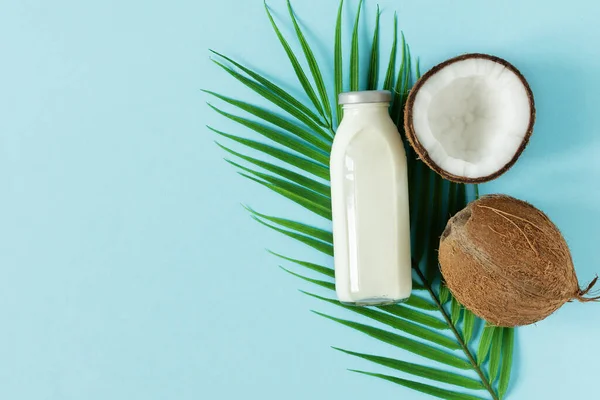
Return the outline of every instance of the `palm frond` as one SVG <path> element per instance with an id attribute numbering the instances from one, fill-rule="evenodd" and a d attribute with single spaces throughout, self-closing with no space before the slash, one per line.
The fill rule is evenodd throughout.
<path id="1" fill-rule="evenodd" d="M 393 40 L 389 58 L 388 65 L 384 82 L 383 87 L 384 90 L 390 90 L 391 92 L 394 82 L 394 77 L 395 65 L 397 46 L 397 16 L 398 15 L 394 14 L 394 23 Z"/>
<path id="2" fill-rule="evenodd" d="M 470 343 L 473 336 L 477 321 L 475 315 L 468 309 L 464 308 L 463 311 L 464 316 L 463 319 L 463 338 L 466 343 Z"/>
<path id="3" fill-rule="evenodd" d="M 393 90 L 393 98 L 391 106 L 391 110 L 390 115 L 392 119 L 397 126 L 403 109 L 402 93 L 403 93 L 404 76 L 411 70 L 411 65 L 408 59 L 407 54 L 407 46 L 403 32 L 401 36 L 402 58 L 400 68 L 398 69 L 395 86 Z"/>
<path id="4" fill-rule="evenodd" d="M 466 185 L 446 182 L 418 159 L 412 149 L 407 148 L 407 159 L 410 185 L 411 227 L 413 247 L 414 294 L 403 304 L 375 307 L 351 307 L 332 299 L 301 290 L 323 304 L 331 304 L 348 311 L 362 322 L 344 319 L 314 311 L 319 315 L 399 349 L 440 364 L 440 368 L 411 363 L 399 359 L 340 349 L 344 353 L 419 379 L 425 379 L 449 385 L 448 390 L 405 378 L 362 371 L 357 372 L 389 381 L 408 388 L 440 398 L 473 400 L 481 398 L 459 390 L 464 389 L 480 391 L 495 400 L 505 397 L 509 386 L 514 338 L 513 329 L 489 327 L 477 328 L 483 322 L 458 302 L 440 279 L 437 257 L 438 240 L 447 219 L 465 206 L 469 197 Z M 258 158 L 224 144 L 216 143 L 234 159 L 226 159 L 243 176 L 294 202 L 309 211 L 331 222 L 331 206 L 328 163 L 334 124 L 333 109 L 338 123 L 343 112 L 336 102 L 331 103 L 319 64 L 299 24 L 291 5 L 287 0 L 287 10 L 301 51 L 296 52 L 284 37 L 266 4 L 268 18 L 290 62 L 302 89 L 309 101 L 304 103 L 263 75 L 221 54 L 212 52 L 219 59 L 214 62 L 238 81 L 277 107 L 281 113 L 210 91 L 209 94 L 258 120 L 229 113 L 211 105 L 216 112 L 267 139 L 267 143 L 209 128 L 223 138 L 247 150 L 255 151 L 269 160 Z M 278 258 L 310 273 L 321 275 L 324 279 L 317 279 L 282 266 L 283 270 L 310 285 L 335 291 L 334 270 L 329 265 L 333 251 L 333 237 L 330 229 L 319 228 L 305 223 L 298 217 L 291 219 L 260 212 L 247 207 L 252 217 L 266 227 L 310 247 L 327 259 L 315 263 L 272 252 Z M 398 40 L 397 18 L 394 14 L 394 36 L 382 89 L 393 89 L 393 100 L 390 113 L 402 136 L 403 108 L 413 80 L 420 77 L 420 62 L 413 63 L 410 50 L 403 33 L 400 38 L 402 61 L 397 69 L 396 64 Z M 346 88 L 358 91 L 361 82 L 359 28 L 362 0 L 359 4 L 351 29 L 348 72 L 343 69 L 344 51 L 342 18 L 343 4 L 341 0 L 336 17 L 333 64 L 335 99 Z M 380 12 L 378 8 L 371 37 L 369 69 L 362 78 L 370 90 L 378 87 Z M 464 371 L 471 371 L 476 378 L 464 375 Z M 301 63 L 306 63 L 309 73 L 304 72 Z M 456 354 L 455 350 L 461 350 L 464 357 Z M 479 195 L 476 185 L 472 192 Z M 470 349 L 477 347 L 476 356 Z"/>
<path id="5" fill-rule="evenodd" d="M 433 206 L 431 210 L 431 214 L 429 234 L 429 250 L 427 254 L 426 267 L 426 276 L 431 282 L 439 272 L 437 256 L 437 248 L 445 220 L 446 219 L 442 219 L 443 202 L 442 198 L 443 194 L 443 180 L 436 175 L 435 174 L 434 185 L 434 189 L 432 199 Z"/>
<path id="6" fill-rule="evenodd" d="M 285 260 L 319 273 L 334 279 L 334 270 L 331 268 L 316 264 L 288 257 L 275 252 L 268 250 L 271 254 Z"/>
<path id="7" fill-rule="evenodd" d="M 374 377 L 380 378 L 411 389 L 443 399 L 454 400 L 483 400 L 479 397 L 441 388 L 434 386 L 428 385 L 421 383 L 387 375 L 356 370 L 351 370 L 351 371 Z"/>
<path id="8" fill-rule="evenodd" d="M 322 179 L 329 179 L 329 170 L 325 165 L 306 158 L 272 146 L 256 141 L 225 133 L 208 126 L 207 128 L 223 137 L 230 139 L 247 147 L 277 159 L 299 169 Z M 221 145 L 217 142 L 218 146 L 225 147 Z"/>
<path id="9" fill-rule="evenodd" d="M 323 313 L 312 311 L 316 314 L 366 334 L 378 340 L 421 356 L 437 362 L 461 369 L 466 370 L 470 369 L 469 362 L 453 354 L 422 343 L 399 334 L 392 333 L 388 331 L 352 321 L 333 317 Z"/>
<path id="10" fill-rule="evenodd" d="M 244 155 L 229 148 L 216 141 L 217 145 L 229 153 L 250 163 L 260 167 L 265 170 L 271 172 L 280 177 L 291 181 L 307 188 L 326 197 L 330 197 L 330 187 L 324 184 L 302 174 L 297 173 L 286 168 L 252 157 Z"/>
<path id="11" fill-rule="evenodd" d="M 414 224 L 415 228 L 413 229 L 415 238 L 423 238 L 420 240 L 413 240 L 414 245 L 412 254 L 415 260 L 422 260 L 427 241 L 426 239 L 427 227 L 426 221 L 429 221 L 429 217 L 430 207 L 422 207 L 413 207 L 417 210 L 413 211 L 416 215 Z M 435 175 L 427 166 L 422 163 L 418 164 L 422 181 L 418 189 L 419 192 L 418 197 L 422 202 L 429 203 L 429 193 L 432 179 Z"/>
<path id="12" fill-rule="evenodd" d="M 370 90 L 376 89 L 378 84 L 379 60 L 379 31 L 380 13 L 379 6 L 377 6 L 375 27 L 372 41 L 370 63 L 368 77 L 368 84 L 367 88 Z"/>
<path id="13" fill-rule="evenodd" d="M 312 283 L 318 286 L 331 290 L 335 290 L 335 284 L 331 282 L 324 281 L 311 278 L 305 276 L 294 272 L 281 266 L 280 267 L 281 269 L 289 274 L 308 282 Z"/>
<path id="14" fill-rule="evenodd" d="M 301 154 L 311 159 L 324 165 L 328 165 L 328 157 L 327 153 L 296 137 L 290 132 L 283 132 L 272 128 L 249 119 L 234 115 L 221 110 L 211 104 L 208 104 L 212 109 L 229 119 L 234 121 L 256 132 L 269 139 Z"/>
<path id="15" fill-rule="evenodd" d="M 361 12 L 363 0 L 360 0 L 359 3 L 353 30 L 352 35 L 351 49 L 350 58 L 350 91 L 355 91 L 359 90 L 359 41 L 358 43 L 359 25 Z"/>
<path id="16" fill-rule="evenodd" d="M 454 325 L 458 325 L 458 323 L 462 315 L 462 306 L 452 295 L 451 302 L 451 318 L 452 322 Z"/>
<path id="17" fill-rule="evenodd" d="M 397 305 L 380 306 L 379 309 L 402 318 L 417 322 L 425 326 L 431 327 L 440 330 L 445 330 L 449 329 L 448 325 L 442 320 L 437 317 L 431 315 L 415 309 L 406 306 L 402 304 L 395 304 Z"/>
<path id="18" fill-rule="evenodd" d="M 377 310 L 371 308 L 363 307 L 347 306 L 334 299 L 325 298 L 311 293 L 305 292 L 306 294 L 319 299 L 344 308 L 350 311 L 357 313 L 398 330 L 434 343 L 452 350 L 457 350 L 461 348 L 456 342 L 446 336 L 419 325 Z"/>
<path id="19" fill-rule="evenodd" d="M 411 297 L 404 302 L 404 304 L 417 308 L 428 310 L 432 311 L 437 310 L 437 306 L 431 301 L 427 299 L 425 299 L 415 295 L 412 295 Z"/>
<path id="20" fill-rule="evenodd" d="M 324 117 L 325 120 L 327 120 L 324 110 L 316 94 L 292 49 L 278 27 L 274 20 L 269 8 L 265 2 L 265 9 L 270 22 L 294 70 L 298 79 L 306 94 L 309 98 L 320 115 Z"/>
<path id="21" fill-rule="evenodd" d="M 243 66 L 230 58 L 211 49 L 212 53 L 220 57 L 241 70 L 251 78 L 246 77 L 232 68 L 216 60 L 212 61 L 240 82 L 296 119 L 306 125 L 319 136 L 323 138 L 330 139 L 333 135 L 333 131 L 311 110 L 300 102 L 286 91 L 266 78 L 251 70 Z"/>
<path id="22" fill-rule="evenodd" d="M 310 211 L 326 219 L 331 220 L 331 211 L 330 207 L 322 206 L 321 201 L 315 202 L 305 197 L 307 195 L 312 196 L 312 194 L 309 190 L 282 180 L 271 177 L 268 179 L 277 183 L 273 183 L 250 175 L 242 172 L 239 173 L 246 178 L 256 182 L 305 208 Z M 245 168 L 237 164 L 232 164 L 239 168 Z M 253 171 L 254 176 L 261 173 Z M 265 173 L 261 175 L 267 176 Z M 230 165 L 233 162 L 229 161 Z"/>
<path id="23" fill-rule="evenodd" d="M 342 27 L 341 29 L 342 20 L 343 0 L 340 0 L 340 2 L 337 15 L 335 31 L 334 56 L 334 70 L 335 100 L 336 109 L 337 123 L 340 123 L 342 116 L 342 108 L 338 103 L 338 96 L 343 90 L 343 64 L 342 33 Z"/>
<path id="24" fill-rule="evenodd" d="M 390 358 L 355 352 L 335 347 L 334 349 L 372 362 L 392 369 L 431 380 L 458 386 L 468 389 L 476 390 L 480 390 L 484 389 L 483 385 L 477 380 L 453 373 L 447 371 Z"/>
<path id="25" fill-rule="evenodd" d="M 248 206 L 244 206 L 248 211 L 257 217 L 274 223 L 290 230 L 296 231 L 297 233 L 305 235 L 332 245 L 333 243 L 333 234 L 329 231 L 318 228 L 296 221 L 267 215 L 260 213 Z"/>
<path id="26" fill-rule="evenodd" d="M 290 0 L 288 0 L 287 3 L 289 13 L 296 33 L 309 67 L 315 83 L 324 109 L 325 117 L 331 127 L 332 121 L 331 108 L 326 88 L 321 72 L 316 59 L 301 30 L 292 8 Z"/>
<path id="27" fill-rule="evenodd" d="M 504 328 L 503 336 L 502 351 L 502 360 L 500 369 L 500 373 L 498 386 L 498 390 L 500 398 L 504 398 L 508 389 L 511 373 L 514 342 L 514 328 Z"/>
<path id="28" fill-rule="evenodd" d="M 266 109 L 210 91 L 206 90 L 203 91 L 254 116 L 264 121 L 284 130 L 327 154 L 331 148 L 331 140 L 325 140 L 315 135 L 298 124 L 293 123 L 286 119 Z"/>
<path id="29" fill-rule="evenodd" d="M 501 348 L 502 344 L 503 328 L 499 328 L 494 330 L 490 352 L 489 373 L 490 382 L 494 382 L 497 378 L 500 370 L 500 361 L 502 354 Z"/>
<path id="30" fill-rule="evenodd" d="M 443 305 L 447 303 L 447 302 L 450 298 L 450 294 L 448 289 L 444 284 L 440 284 L 439 291 L 439 299 L 441 304 Z"/>
<path id="31" fill-rule="evenodd" d="M 309 246 L 316 250 L 329 256 L 333 256 L 333 247 L 332 245 L 316 239 L 311 236 L 284 229 L 268 223 L 256 215 L 252 215 L 254 219 L 261 224 L 285 235 Z"/>
<path id="32" fill-rule="evenodd" d="M 486 360 L 488 356 L 491 347 L 492 341 L 494 334 L 494 330 L 499 329 L 486 324 L 483 329 L 483 332 L 480 340 L 478 349 L 477 354 L 477 363 L 481 366 Z"/>

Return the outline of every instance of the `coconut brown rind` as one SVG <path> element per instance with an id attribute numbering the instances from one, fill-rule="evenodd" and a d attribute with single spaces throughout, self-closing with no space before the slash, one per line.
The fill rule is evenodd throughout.
<path id="1" fill-rule="evenodd" d="M 580 290 L 569 249 L 561 233 L 545 214 L 526 202 L 504 195 L 487 195 L 473 202 L 451 219 L 441 237 L 439 251 L 440 268 L 447 286 L 458 301 L 481 318 L 496 326 L 517 326 L 530 324 L 542 320 L 555 311 L 566 302 L 574 299 L 585 301 L 583 296 L 591 287 Z"/>
<path id="2" fill-rule="evenodd" d="M 460 183 L 480 183 L 492 180 L 503 174 L 511 168 L 517 160 L 527 145 L 533 130 L 536 114 L 533 94 L 529 85 L 524 76 L 511 64 L 507 61 L 498 57 L 490 55 L 478 53 L 470 53 L 450 59 L 434 67 L 426 73 L 419 79 L 411 90 L 408 96 L 404 112 L 404 126 L 407 138 L 409 142 L 421 160 L 442 177 L 448 180 Z M 502 65 L 517 75 L 526 90 L 529 102 L 531 112 L 528 127 L 522 142 L 510 161 L 497 171 L 485 177 L 473 178 L 469 178 L 452 174 L 444 170 L 436 164 L 430 157 L 426 149 L 421 145 L 415 132 L 413 121 L 413 109 L 416 96 L 419 90 L 430 77 L 434 75 L 442 69 L 454 63 L 465 60 L 474 58 L 485 59 L 498 63 Z"/>

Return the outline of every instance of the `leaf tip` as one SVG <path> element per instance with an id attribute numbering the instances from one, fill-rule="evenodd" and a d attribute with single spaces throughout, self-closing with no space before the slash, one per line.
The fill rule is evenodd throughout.
<path id="1" fill-rule="evenodd" d="M 265 250 L 272 255 L 278 256 L 280 255 L 271 250 L 267 248 Z"/>

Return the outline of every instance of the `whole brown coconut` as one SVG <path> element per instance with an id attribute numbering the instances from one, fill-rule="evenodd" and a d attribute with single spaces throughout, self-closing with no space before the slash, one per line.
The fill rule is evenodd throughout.
<path id="1" fill-rule="evenodd" d="M 441 237 L 439 252 L 439 260 L 442 274 L 448 287 L 457 300 L 477 315 L 493 325 L 510 327 L 529 324 L 542 320 L 570 300 L 591 301 L 599 298 L 584 298 L 596 281 L 597 276 L 584 291 L 579 286 L 568 246 L 558 229 L 543 212 L 523 201 L 504 195 L 487 195 L 473 202 L 450 219 Z"/>

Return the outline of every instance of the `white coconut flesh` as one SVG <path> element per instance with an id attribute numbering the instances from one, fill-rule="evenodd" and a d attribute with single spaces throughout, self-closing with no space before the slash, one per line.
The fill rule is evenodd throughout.
<path id="1" fill-rule="evenodd" d="M 449 64 L 432 75 L 425 81 L 416 94 L 412 111 L 414 134 L 427 153 L 431 161 L 449 174 L 470 179 L 475 179 L 489 176 L 500 170 L 510 162 L 519 150 L 529 130 L 533 112 L 526 88 L 520 76 L 502 64 L 485 58 L 469 58 Z"/>

